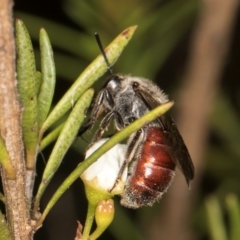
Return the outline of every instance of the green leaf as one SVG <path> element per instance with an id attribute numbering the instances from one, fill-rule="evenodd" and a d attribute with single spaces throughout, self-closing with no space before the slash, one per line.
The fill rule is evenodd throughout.
<path id="1" fill-rule="evenodd" d="M 240 205 L 236 195 L 234 194 L 228 194 L 226 197 L 226 204 L 228 211 L 229 218 L 230 224 L 229 223 L 230 229 L 230 240 L 239 240 L 240 238 Z"/>
<path id="2" fill-rule="evenodd" d="M 12 179 L 12 180 L 16 178 L 15 171 L 12 164 L 7 151 L 3 142 L 2 138 L 0 136 L 0 163 L 2 166 L 2 167 L 6 173 L 8 179 Z"/>
<path id="3" fill-rule="evenodd" d="M 35 76 L 36 82 L 37 94 L 39 94 L 41 85 L 42 83 L 42 76 L 41 72 L 37 71 L 36 70 Z"/>
<path id="4" fill-rule="evenodd" d="M 43 139 L 41 142 L 39 150 L 40 152 L 43 151 L 44 148 L 46 147 L 55 140 L 56 140 L 62 130 L 65 123 L 65 122 L 61 124 L 52 131 L 45 137 Z"/>
<path id="5" fill-rule="evenodd" d="M 55 66 L 52 49 L 50 41 L 46 32 L 43 28 L 40 31 L 40 43 L 41 61 L 41 65 L 42 81 L 40 89 L 38 96 L 38 124 L 39 128 L 41 127 L 44 121 L 45 121 L 50 109 L 54 93 L 56 80 L 56 75 Z"/>
<path id="6" fill-rule="evenodd" d="M 220 204 L 218 200 L 215 196 L 210 196 L 205 202 L 205 206 L 207 214 L 208 224 L 210 235 L 212 240 L 226 240 L 228 239 L 227 236 L 226 228 L 224 222 L 223 216 L 223 212 L 220 206 Z"/>
<path id="7" fill-rule="evenodd" d="M 26 161 L 27 169 L 33 169 L 35 165 L 35 160 L 37 151 L 38 135 L 37 112 L 37 94 L 38 90 L 35 75 L 36 77 L 36 70 L 33 49 L 30 37 L 26 28 L 24 24 L 21 20 L 17 19 L 16 22 L 16 39 L 17 61 L 17 71 L 18 85 L 17 85 L 20 96 L 20 99 L 23 106 L 22 129 L 26 155 Z"/>

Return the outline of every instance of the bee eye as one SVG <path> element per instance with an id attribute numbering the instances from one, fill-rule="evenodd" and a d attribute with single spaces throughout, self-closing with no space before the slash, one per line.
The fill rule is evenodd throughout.
<path id="1" fill-rule="evenodd" d="M 133 89 L 137 89 L 139 85 L 139 83 L 137 82 L 133 82 L 133 83 L 132 85 Z"/>
<path id="2" fill-rule="evenodd" d="M 113 86 L 121 84 L 119 82 L 122 80 L 119 76 L 115 75 L 111 75 L 113 76 L 110 76 L 103 86 L 103 88 L 106 88 L 107 86 L 113 85 Z M 109 84 L 110 82 L 110 85 Z"/>

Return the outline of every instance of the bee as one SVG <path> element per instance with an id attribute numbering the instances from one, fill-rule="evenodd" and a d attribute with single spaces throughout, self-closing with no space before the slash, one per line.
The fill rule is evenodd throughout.
<path id="1" fill-rule="evenodd" d="M 121 195 L 121 204 L 129 208 L 138 208 L 144 206 L 152 206 L 154 202 L 158 201 L 168 188 L 174 178 L 176 166 L 179 166 L 189 187 L 190 182 L 194 177 L 194 167 L 190 156 L 186 146 L 172 118 L 167 114 L 165 114 L 154 121 L 146 125 L 129 137 L 127 144 L 127 149 L 125 155 L 125 160 L 120 169 L 116 182 L 120 179 L 126 167 L 130 166 L 124 191 Z M 96 98 L 93 107 L 90 118 L 86 125 L 83 127 L 82 132 L 91 129 L 101 115 L 104 115 L 90 145 L 92 145 L 101 139 L 112 120 L 117 131 L 121 130 L 156 107 L 169 101 L 167 95 L 156 85 L 151 81 L 141 77 L 135 77 L 128 75 L 118 75 L 113 73 L 102 46 L 98 34 L 96 38 L 111 75 L 106 82 Z"/>

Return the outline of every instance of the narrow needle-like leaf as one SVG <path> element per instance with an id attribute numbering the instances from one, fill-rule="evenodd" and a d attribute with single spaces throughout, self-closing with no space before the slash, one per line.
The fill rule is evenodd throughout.
<path id="1" fill-rule="evenodd" d="M 230 229 L 230 236 L 229 240 L 239 240 L 240 238 L 240 205 L 237 196 L 233 194 L 228 194 L 226 198 L 226 203 L 228 211 L 229 218 L 230 224 L 229 223 Z"/>
<path id="2" fill-rule="evenodd" d="M 51 143 L 58 138 L 59 135 L 62 130 L 63 126 L 64 126 L 65 122 L 61 124 L 57 127 L 45 137 L 43 139 L 40 144 L 39 152 L 40 150 L 40 152 Z"/>
<path id="3" fill-rule="evenodd" d="M 89 89 L 89 90 L 85 92 L 82 96 L 77 102 L 69 116 L 59 136 L 50 156 L 44 171 L 43 176 L 35 199 L 34 208 L 35 213 L 38 209 L 41 197 L 49 183 L 52 178 L 60 165 L 63 158 L 70 146 L 74 140 L 81 125 L 84 119 L 85 115 L 85 110 L 90 106 L 94 93 L 93 89 Z"/>
<path id="4" fill-rule="evenodd" d="M 212 240 L 226 240 L 228 239 L 227 236 L 225 224 L 224 225 L 223 213 L 220 206 L 219 202 L 216 197 L 212 196 L 206 200 L 205 204 L 207 212 L 208 224 L 211 237 Z"/>
<path id="5" fill-rule="evenodd" d="M 35 75 L 36 76 L 35 58 L 34 57 L 33 49 L 30 37 L 25 26 L 21 20 L 17 19 L 16 22 L 16 39 L 17 61 L 17 73 L 18 85 L 17 85 L 20 96 L 20 99 L 23 106 L 23 112 L 22 123 L 23 137 L 26 155 L 26 163 L 27 169 L 34 169 L 37 150 L 38 140 L 37 110 L 37 90 L 38 92 Z"/>
<path id="6" fill-rule="evenodd" d="M 44 121 L 45 121 L 50 109 L 54 93 L 56 80 L 55 64 L 54 61 L 52 49 L 50 41 L 46 32 L 44 29 L 40 29 L 40 44 L 41 62 L 41 66 L 42 80 L 39 93 L 38 96 L 38 122 L 39 128 L 41 127 Z"/>
<path id="7" fill-rule="evenodd" d="M 36 71 L 35 75 L 36 85 L 37 90 L 37 94 L 39 94 L 41 85 L 42 83 L 42 76 L 41 72 L 37 71 Z"/>

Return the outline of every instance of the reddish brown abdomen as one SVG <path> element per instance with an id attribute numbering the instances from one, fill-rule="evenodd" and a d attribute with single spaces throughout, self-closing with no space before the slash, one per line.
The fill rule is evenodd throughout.
<path id="1" fill-rule="evenodd" d="M 139 155 L 134 164 L 132 174 L 128 179 L 124 193 L 123 192 L 121 203 L 126 206 L 132 208 L 137 208 L 142 206 L 151 205 L 160 198 L 163 193 L 167 190 L 175 174 L 174 170 L 175 168 L 175 164 L 169 152 L 170 147 L 166 145 L 165 136 L 162 130 L 158 127 L 149 127 L 146 134 L 146 139 L 143 145 Z"/>

